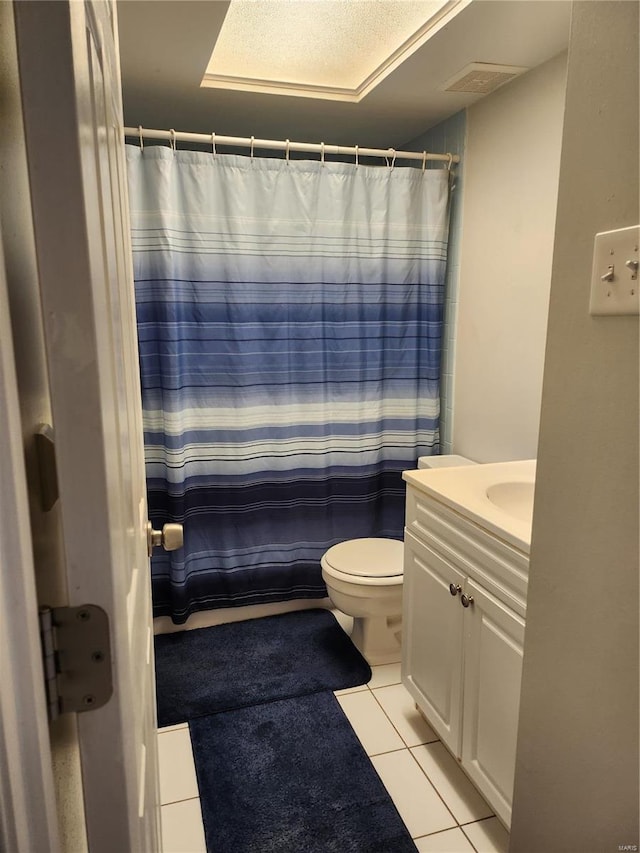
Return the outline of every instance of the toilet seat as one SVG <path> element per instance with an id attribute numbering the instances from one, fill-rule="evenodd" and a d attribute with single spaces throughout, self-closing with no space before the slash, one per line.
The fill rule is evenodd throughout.
<path id="1" fill-rule="evenodd" d="M 323 570 L 330 576 L 347 582 L 374 585 L 387 585 L 403 583 L 403 542 L 395 540 L 378 538 L 362 538 L 345 541 L 330 548 L 323 556 L 321 562 Z"/>

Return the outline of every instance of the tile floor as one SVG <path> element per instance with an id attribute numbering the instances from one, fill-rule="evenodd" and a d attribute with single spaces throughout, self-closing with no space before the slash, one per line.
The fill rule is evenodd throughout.
<path id="1" fill-rule="evenodd" d="M 372 667 L 373 678 L 367 685 L 335 693 L 339 702 L 387 789 L 421 853 L 508 853 L 508 834 L 432 730 L 415 709 L 414 701 L 400 682 L 400 664 Z M 188 729 L 186 724 L 159 730 L 161 808 L 164 853 L 206 853 L 195 772 Z"/>

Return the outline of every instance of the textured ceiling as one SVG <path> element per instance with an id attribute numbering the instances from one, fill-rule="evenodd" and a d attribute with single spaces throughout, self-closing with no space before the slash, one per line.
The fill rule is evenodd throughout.
<path id="1" fill-rule="evenodd" d="M 125 124 L 207 133 L 353 145 L 396 148 L 452 114 L 478 100 L 478 95 L 442 92 L 442 85 L 471 61 L 533 67 L 566 50 L 571 3 L 566 0 L 475 0 L 389 75 L 359 103 L 351 103 L 201 87 L 200 85 L 229 4 L 223 0 L 121 0 L 118 5 Z"/>
<path id="2" fill-rule="evenodd" d="M 316 87 L 356 90 L 405 43 L 447 4 L 447 0 L 362 0 L 358 2 L 337 2 L 333 0 L 232 0 L 207 69 L 207 74 Z"/>

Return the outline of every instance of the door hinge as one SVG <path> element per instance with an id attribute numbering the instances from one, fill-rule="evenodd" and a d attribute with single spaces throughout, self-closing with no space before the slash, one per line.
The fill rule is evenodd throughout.
<path id="1" fill-rule="evenodd" d="M 84 605 L 76 607 L 40 608 L 39 618 L 49 722 L 53 721 L 62 713 L 94 710 L 104 705 L 112 695 L 113 689 L 108 615 L 97 605 Z"/>
<path id="2" fill-rule="evenodd" d="M 40 480 L 40 490 L 41 508 L 43 512 L 49 512 L 55 505 L 59 497 L 58 481 L 55 451 L 55 441 L 53 428 L 47 424 L 41 424 L 34 436 L 35 448 Z"/>

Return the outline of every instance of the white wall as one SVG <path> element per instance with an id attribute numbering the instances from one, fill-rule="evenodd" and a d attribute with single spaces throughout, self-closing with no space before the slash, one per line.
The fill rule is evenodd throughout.
<path id="1" fill-rule="evenodd" d="M 462 233 L 461 211 L 464 182 L 466 126 L 466 110 L 463 109 L 419 136 L 401 146 L 403 150 L 436 152 L 458 154 L 462 160 L 454 168 L 454 177 L 450 199 L 450 221 L 445 286 L 444 321 L 442 333 L 442 344 L 440 382 L 440 454 L 452 454 L 452 447 L 454 414 L 453 409 L 453 392 L 456 340 L 458 298 L 460 271 L 460 244 Z"/>
<path id="2" fill-rule="evenodd" d="M 459 302 L 454 378 L 453 451 L 484 463 L 536 457 L 556 207 L 566 78 L 566 54 L 562 54 L 480 101 L 467 111 Z"/>
<path id="3" fill-rule="evenodd" d="M 575 2 L 570 40 L 567 95 L 550 306 L 533 528 L 511 845 L 511 853 L 539 853 L 543 851 L 615 851 L 639 845 L 638 735 L 639 395 L 639 317 L 591 317 L 588 312 L 593 241 L 596 232 L 639 224 L 638 2 Z"/>

